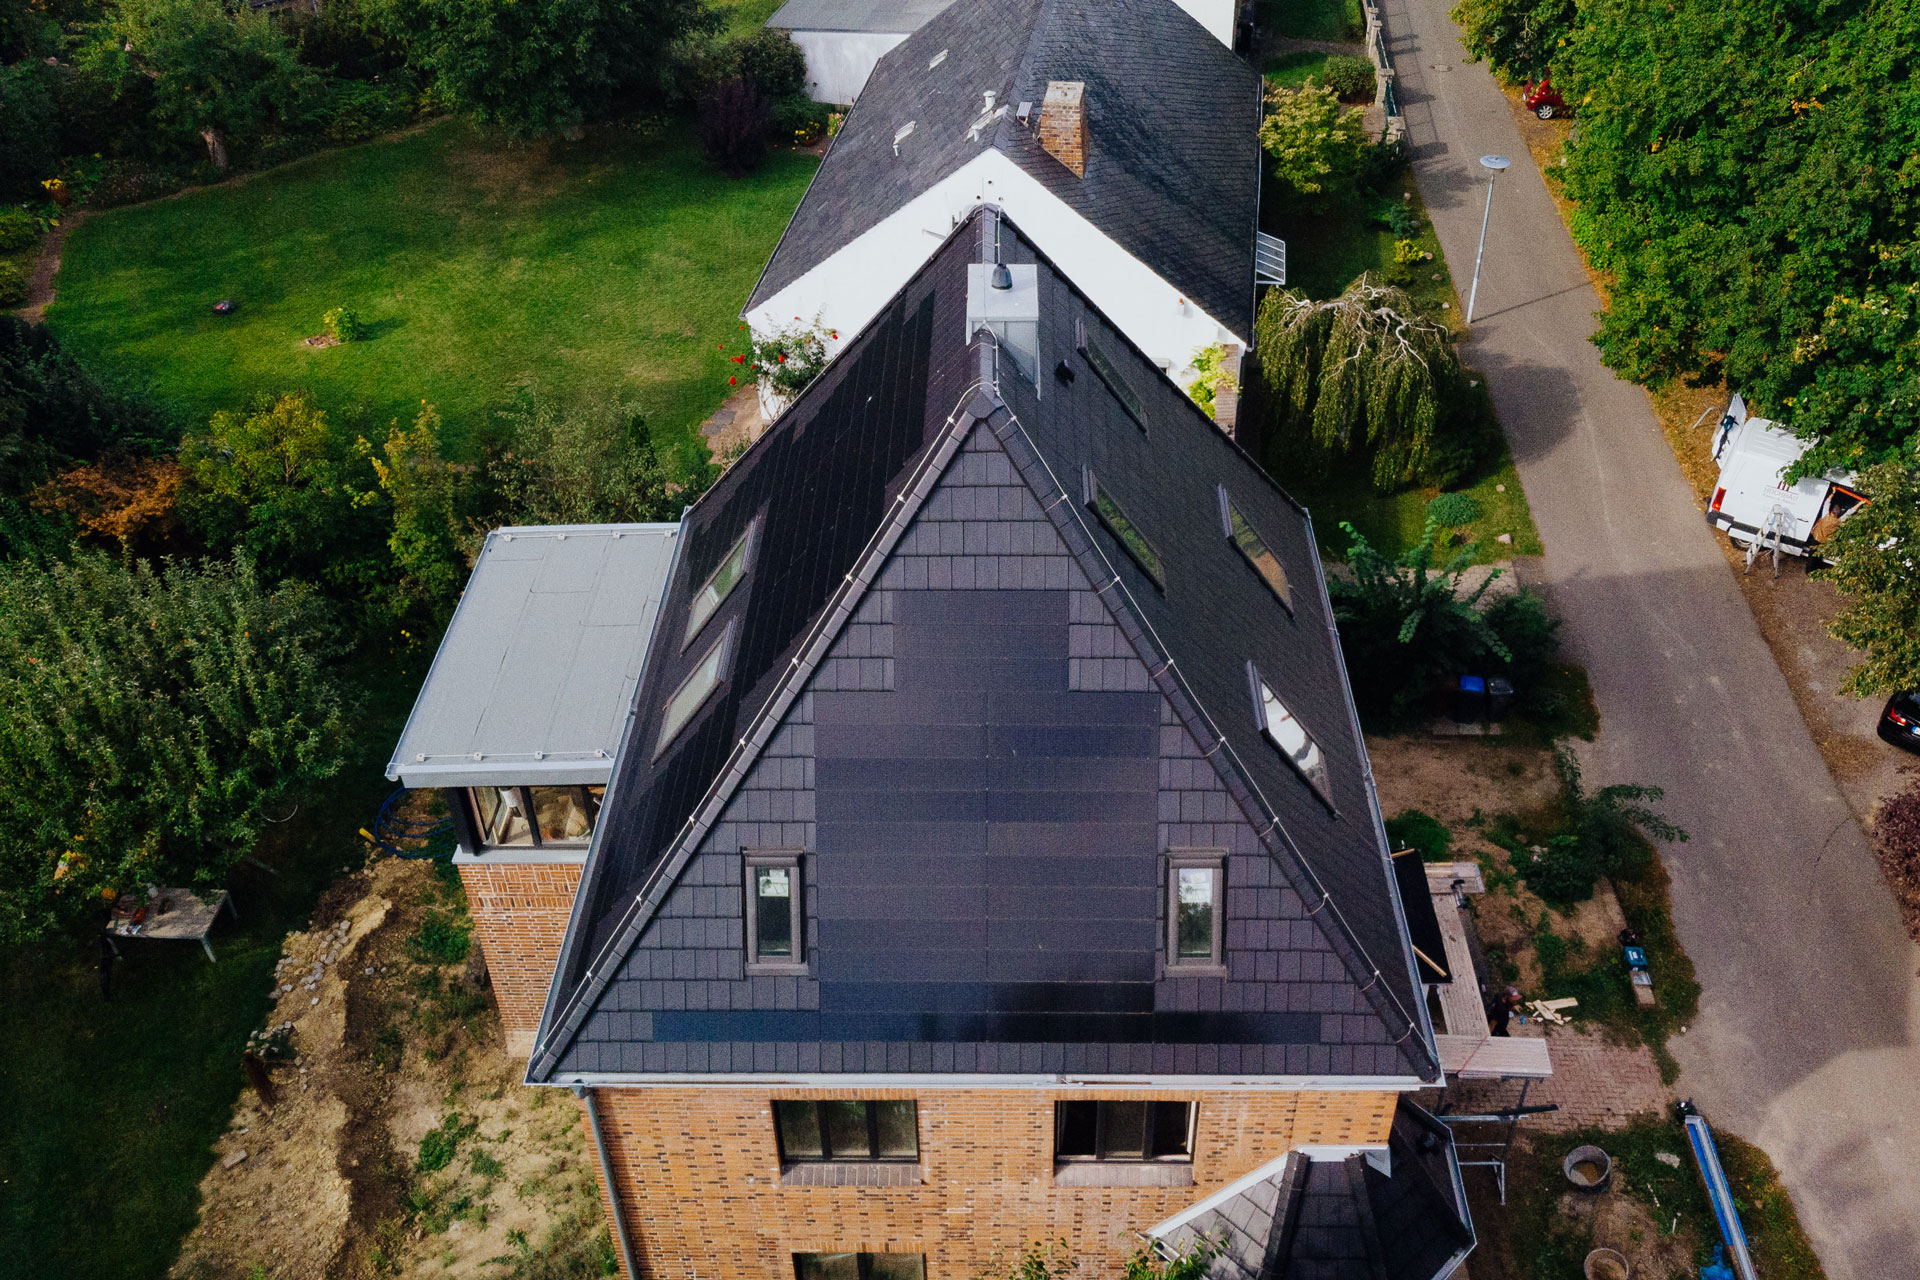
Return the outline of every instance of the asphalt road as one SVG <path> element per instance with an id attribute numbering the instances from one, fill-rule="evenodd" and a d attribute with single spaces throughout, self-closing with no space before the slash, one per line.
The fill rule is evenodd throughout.
<path id="1" fill-rule="evenodd" d="M 1485 66 L 1467 63 L 1443 0 L 1389 0 L 1385 11 L 1419 184 L 1464 300 L 1469 286 L 1486 188 L 1478 156 L 1504 153 L 1514 165 L 1498 182 L 1468 363 L 1485 372 L 1545 547 L 1543 587 L 1563 620 L 1572 657 L 1587 667 L 1603 717 L 1600 739 L 1585 756 L 1590 783 L 1647 782 L 1667 788 L 1666 811 L 1693 839 L 1665 849 L 1677 925 L 1706 989 L 1698 1019 L 1671 1047 L 1683 1068 L 1678 1090 L 1694 1097 L 1710 1120 L 1761 1144 L 1778 1166 L 1832 1280 L 1920 1278 L 1920 981 L 1920 953 L 1907 939 L 1858 823 L 1831 778 L 1639 388 L 1613 377 L 1589 341 L 1599 304 L 1500 92 Z"/>

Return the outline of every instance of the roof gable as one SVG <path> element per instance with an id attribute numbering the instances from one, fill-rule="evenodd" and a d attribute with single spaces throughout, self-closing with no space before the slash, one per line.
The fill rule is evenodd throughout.
<path id="1" fill-rule="evenodd" d="M 997 149 L 1090 224 L 1235 332 L 1250 338 L 1253 300 L 1252 256 L 1257 218 L 1259 81 L 1252 70 L 1172 0 L 958 0 L 880 59 L 750 296 L 747 309 L 758 307 L 988 149 Z M 1049 80 L 1086 82 L 1089 147 L 1085 177 L 1076 177 L 1041 148 L 1032 130 L 1017 121 L 1013 108 L 1031 101 L 1036 118 Z M 989 91 L 1003 112 L 995 119 L 984 108 Z"/>
<path id="2" fill-rule="evenodd" d="M 837 694 L 845 668 L 881 680 L 887 655 L 835 651 L 873 620 L 858 616 L 874 585 L 900 573 L 969 575 L 961 589 L 1002 586 L 1004 555 L 917 555 L 909 551 L 933 521 L 922 519 L 970 436 L 989 429 L 1005 463 L 1066 550 L 1058 568 L 1019 568 L 1043 575 L 1034 587 L 1067 594 L 1068 627 L 1095 627 L 1085 609 L 1097 611 L 1106 651 L 1061 655 L 1070 680 L 1119 680 L 1118 694 L 1153 691 L 1160 768 L 1208 781 L 1191 789 L 1193 813 L 1177 787 L 1160 786 L 1152 856 L 1169 847 L 1241 838 L 1271 878 L 1239 913 L 1248 926 L 1272 931 L 1273 971 L 1251 975 L 1254 982 L 1302 982 L 1301 1011 L 1262 996 L 1241 1011 L 1316 1013 L 1312 1022 L 1264 1023 L 1257 1034 L 1210 1029 L 1157 1033 L 1142 1056 L 1105 1068 L 1120 1073 L 1173 1072 L 1283 1074 L 1435 1075 L 1430 1039 L 1418 1006 L 1357 730 L 1352 717 L 1305 519 L 1163 376 L 1131 348 L 1014 233 L 1009 252 L 1040 263 L 1046 340 L 1067 352 L 1079 327 L 1094 332 L 1149 404 L 1158 456 L 1128 453 L 1145 436 L 1086 366 L 1077 384 L 1059 383 L 1042 398 L 1030 384 L 1005 384 L 1006 401 L 979 384 L 992 379 L 992 348 L 964 342 L 966 268 L 983 233 L 991 244 L 991 217 L 977 214 L 876 322 L 689 516 L 688 563 L 677 574 L 631 733 L 650 746 L 658 702 L 698 653 L 666 654 L 676 610 L 750 519 L 767 520 L 764 553 L 772 553 L 776 506 L 831 513 L 854 507 L 866 522 L 847 525 L 828 546 L 859 550 L 811 575 L 756 566 L 714 623 L 737 610 L 745 630 L 778 623 L 773 642 L 742 646 L 743 661 L 710 716 L 725 728 L 696 727 L 656 764 L 630 742 L 595 845 L 532 1068 L 534 1079 L 550 1078 L 565 1059 L 571 1070 L 668 1070 L 638 1057 L 574 1057 L 576 1039 L 592 1019 L 601 1019 L 594 1044 L 658 1045 L 652 1030 L 610 1016 L 659 1012 L 663 1005 L 625 965 L 658 919 L 660 950 L 708 950 L 712 959 L 672 957 L 673 977 L 733 982 L 717 972 L 722 953 L 737 956 L 738 852 L 750 843 L 808 847 L 810 818 L 776 797 L 754 812 L 730 810 L 783 733 L 817 735 L 819 681 L 831 670 Z M 1212 492 L 1204 488 L 1197 529 L 1191 512 L 1157 530 L 1169 554 L 1171 596 L 1192 605 L 1211 597 L 1240 607 L 1226 631 L 1187 632 L 1129 573 L 1131 566 L 1069 497 L 1077 458 L 1110 476 L 1137 513 L 1172 510 L 1144 500 L 1154 485 L 1120 485 L 1121 474 L 1232 476 L 1245 504 L 1290 559 L 1289 574 L 1313 587 L 1297 591 L 1291 645 L 1253 641 L 1282 610 L 1249 569 L 1228 553 Z M 1237 668 L 1251 648 L 1274 673 L 1273 679 L 1325 736 L 1336 785 L 1331 810 L 1231 715 L 1247 698 L 1243 672 L 1220 692 L 1220 670 Z M 867 410 L 885 390 L 846 371 L 875 366 L 900 381 L 922 376 L 918 392 L 887 418 L 893 470 L 876 486 L 882 500 L 838 500 L 834 485 L 873 486 L 880 471 L 817 470 L 792 457 L 809 449 L 837 455 L 852 445 L 835 417 Z M 802 1052 L 802 1035 L 819 1025 L 797 1017 L 778 1024 L 790 1032 L 753 1042 L 701 1039 L 704 1070 L 790 1070 L 773 1043 L 786 1040 Z M 799 982 L 755 979 L 721 1007 L 807 1012 Z M 1002 1026 L 990 1043 L 1017 1045 L 1013 1070 L 1043 1070 L 1038 1044 L 1068 1045 Z M 907 1070 L 917 1046 L 929 1050 L 953 1037 L 932 1033 L 898 1042 L 901 1066 L 888 1052 L 846 1070 Z M 689 886 L 708 908 L 697 926 L 666 921 L 663 903 Z M 688 871 L 702 849 L 727 848 L 736 863 L 729 891 L 722 872 Z M 1233 1067 L 1200 1053 L 1228 1044 L 1280 1045 L 1280 1054 L 1237 1055 Z M 766 1066 L 753 1054 L 715 1066 L 713 1044 L 768 1044 Z M 910 315 L 926 317 L 929 337 L 923 349 L 898 341 Z M 752 473 L 775 462 L 790 477 L 814 477 L 802 483 L 766 484 Z M 983 539 L 1015 537 L 1007 521 L 979 518 Z M 709 843 L 721 825 L 739 818 L 758 827 Z M 1185 644 L 1216 646 L 1221 653 L 1183 652 L 1160 639 L 1176 632 Z M 1201 706 L 1216 693 L 1227 719 L 1211 719 Z M 1170 1001 L 1200 999 L 1197 989 L 1167 993 Z M 925 362 L 921 375 L 900 358 L 913 353 Z M 689 927 L 698 927 L 699 947 L 683 947 Z M 1169 732 L 1187 746 L 1168 757 Z M 1161 1004 L 1157 992 L 1148 1011 L 1198 1005 Z M 1337 903 L 1328 900 L 1334 874 L 1341 876 Z M 1154 1053 L 1160 1043 L 1171 1051 L 1164 1067 Z M 790 513 L 778 517 L 782 530 L 795 527 Z M 773 657 L 744 662 L 748 650 Z"/>

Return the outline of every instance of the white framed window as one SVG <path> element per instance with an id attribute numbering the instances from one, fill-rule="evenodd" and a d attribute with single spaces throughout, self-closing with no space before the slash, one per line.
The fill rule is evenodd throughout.
<path id="1" fill-rule="evenodd" d="M 793 972 L 805 970 L 805 926 L 801 856 L 797 851 L 752 851 L 744 854 L 747 967 L 754 972 Z"/>
<path id="2" fill-rule="evenodd" d="M 1170 969 L 1193 968 L 1217 968 L 1224 965 L 1225 856 L 1221 851 L 1195 850 L 1176 850 L 1169 856 L 1167 962 Z"/>
<path id="3" fill-rule="evenodd" d="M 1333 808 L 1330 778 L 1323 753 L 1303 723 L 1282 701 L 1250 661 L 1248 670 L 1258 724 L 1265 737 L 1295 769 L 1329 808 Z"/>

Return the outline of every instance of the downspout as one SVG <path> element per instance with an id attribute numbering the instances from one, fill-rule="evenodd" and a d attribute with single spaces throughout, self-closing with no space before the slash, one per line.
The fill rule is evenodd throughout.
<path id="1" fill-rule="evenodd" d="M 583 1103 L 602 1177 L 607 1190 L 612 1231 L 628 1280 L 641 1280 L 636 1267 L 618 1186 L 603 1136 L 595 1089 L 575 1084 L 572 1091 Z"/>

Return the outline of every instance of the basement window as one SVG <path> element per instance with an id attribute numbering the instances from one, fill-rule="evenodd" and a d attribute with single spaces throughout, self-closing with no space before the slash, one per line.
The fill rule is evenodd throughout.
<path id="1" fill-rule="evenodd" d="M 1134 562 L 1159 590 L 1166 590 L 1163 564 L 1158 554 L 1133 522 L 1099 483 L 1090 468 L 1084 472 L 1085 502 Z"/>
<path id="2" fill-rule="evenodd" d="M 717 567 L 695 594 L 690 607 L 688 625 L 682 645 L 683 650 L 691 643 L 744 577 L 747 570 L 759 522 L 757 518 L 732 547 Z"/>
<path id="3" fill-rule="evenodd" d="M 724 679 L 731 653 L 736 626 L 730 625 L 705 653 L 665 704 L 662 723 L 654 754 L 656 760 L 662 754 Z"/>
<path id="4" fill-rule="evenodd" d="M 1217 488 L 1225 536 L 1267 585 L 1286 609 L 1292 613 L 1290 585 L 1284 568 L 1244 515 L 1232 502 L 1224 486 Z"/>
<path id="5" fill-rule="evenodd" d="M 1084 320 L 1077 320 L 1076 325 L 1077 346 L 1090 367 L 1144 434 L 1149 428 L 1143 400 L 1133 386 L 1120 372 L 1102 345 L 1088 334 Z"/>
<path id="6" fill-rule="evenodd" d="M 916 1162 L 919 1157 L 917 1130 L 917 1104 L 912 1101 L 811 1100 L 773 1101 L 776 1132 L 782 1162 Z"/>
<path id="7" fill-rule="evenodd" d="M 1147 1101 L 1065 1101 L 1056 1103 L 1056 1162 L 1156 1162 L 1191 1163 L 1194 1104 L 1187 1102 Z"/>
<path id="8" fill-rule="evenodd" d="M 796 852 L 757 852 L 745 854 L 747 966 L 755 972 L 787 972 L 804 971 L 805 934 L 800 855 Z"/>
<path id="9" fill-rule="evenodd" d="M 1322 752 L 1297 716 L 1284 704 L 1250 661 L 1248 671 L 1254 693 L 1256 714 L 1262 732 L 1331 810 L 1333 804 L 1329 775 Z"/>
<path id="10" fill-rule="evenodd" d="M 915 1254 L 837 1253 L 795 1253 L 793 1257 L 796 1280 L 926 1280 L 925 1255 Z"/>

